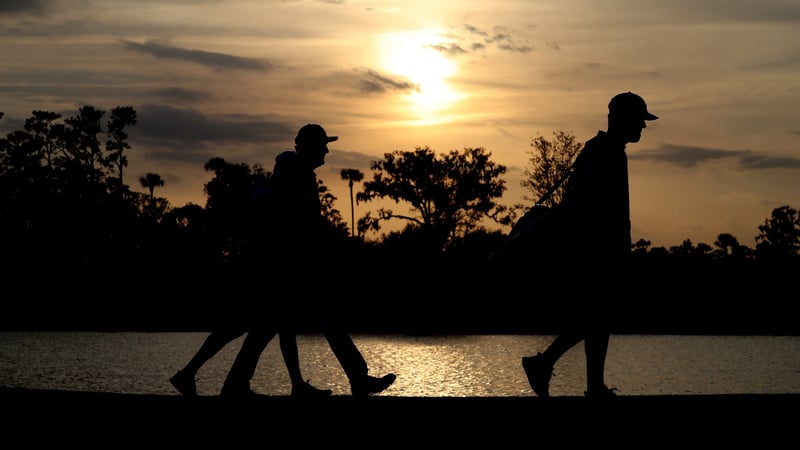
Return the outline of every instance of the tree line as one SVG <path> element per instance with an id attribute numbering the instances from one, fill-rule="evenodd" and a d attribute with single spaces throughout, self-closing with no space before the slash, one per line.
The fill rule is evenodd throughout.
<path id="1" fill-rule="evenodd" d="M 251 190 L 271 175 L 263 166 L 228 162 L 218 157 L 211 158 L 203 167 L 214 175 L 202 189 L 207 199 L 204 207 L 190 203 L 176 208 L 155 192 L 166 183 L 158 173 L 148 173 L 138 180 L 145 193 L 133 191 L 122 176 L 128 165 L 128 128 L 136 125 L 136 111 L 131 106 L 114 107 L 104 123 L 104 111 L 85 105 L 72 117 L 63 118 L 58 113 L 34 110 L 22 128 L 0 139 L 0 194 L 3 206 L 0 219 L 7 253 L 17 261 L 59 260 L 65 263 L 92 262 L 105 264 L 117 259 L 147 260 L 155 253 L 182 253 L 188 250 L 175 242 L 192 242 L 192 260 L 201 255 L 206 262 L 232 262 L 244 240 L 237 233 L 244 228 Z M 478 261 L 495 250 L 504 237 L 501 229 L 487 229 L 487 221 L 500 227 L 510 225 L 527 208 L 524 204 L 505 205 L 499 202 L 506 188 L 502 176 L 507 168 L 491 160 L 491 153 L 484 148 L 467 148 L 440 154 L 425 146 L 409 151 L 392 151 L 370 164 L 371 176 L 354 196 L 354 184 L 364 180 L 364 174 L 355 169 L 342 169 L 341 176 L 350 186 L 351 227 L 349 231 L 336 204 L 337 199 L 320 180 L 319 190 L 326 218 L 337 237 L 388 252 L 429 257 L 456 253 L 461 259 L 469 252 Z M 760 226 L 752 249 L 728 233 L 720 233 L 713 245 L 686 240 L 670 248 L 654 247 L 644 238 L 635 242 L 633 252 L 639 254 L 755 259 L 793 258 L 800 254 L 800 220 L 797 210 L 787 205 L 775 209 Z M 556 131 L 551 141 L 541 136 L 533 139 L 522 187 L 531 195 L 524 198 L 531 201 L 545 194 L 566 171 L 582 146 L 569 131 Z M 384 207 L 355 220 L 353 200 L 366 203 L 382 198 L 410 206 L 411 213 L 401 214 Z M 402 221 L 406 225 L 399 231 L 379 234 L 378 240 L 367 242 L 366 233 L 380 233 L 382 225 L 389 221 Z M 547 201 L 558 203 L 560 188 Z"/>
<path id="2" fill-rule="evenodd" d="M 132 190 L 124 176 L 128 163 L 128 130 L 137 124 L 136 110 L 129 106 L 114 107 L 104 122 L 105 111 L 85 105 L 74 116 L 63 118 L 55 112 L 33 111 L 21 130 L 10 132 L 0 142 L 0 239 L 9 280 L 57 279 L 73 288 L 89 287 L 99 276 L 105 279 L 103 293 L 118 288 L 114 280 L 148 285 L 169 273 L 188 272 L 202 281 L 193 294 L 202 296 L 214 291 L 207 276 L 243 272 L 241 256 L 249 243 L 254 190 L 268 182 L 271 173 L 259 164 L 250 165 L 212 157 L 203 166 L 212 176 L 204 186 L 205 206 L 189 203 L 175 208 L 156 191 L 166 183 L 158 173 L 148 173 L 137 180 L 143 191 Z M 475 295 L 494 297 L 499 288 L 513 287 L 517 281 L 485 277 L 492 274 L 491 258 L 506 237 L 502 227 L 511 225 L 529 205 L 502 205 L 505 167 L 491 160 L 491 152 L 483 147 L 454 150 L 441 154 L 426 146 L 409 151 L 391 151 L 371 163 L 369 177 L 355 169 L 342 169 L 341 176 L 349 185 L 351 226 L 344 222 L 335 197 L 320 179 L 319 192 L 332 243 L 329 261 L 313 262 L 366 289 L 403 298 L 418 294 L 413 286 L 452 286 L 427 292 L 442 298 Z M 800 257 L 800 221 L 797 210 L 787 205 L 775 209 L 758 229 L 755 249 L 742 244 L 734 236 L 722 232 L 713 244 L 685 242 L 668 248 L 654 247 L 644 238 L 633 243 L 633 255 L 639 260 L 636 284 L 659 283 L 646 268 L 670 268 L 675 279 L 694 280 L 697 267 L 704 267 L 703 283 L 718 276 L 730 282 L 752 267 L 795 267 Z M 563 175 L 581 146 L 570 132 L 557 131 L 550 140 L 540 136 L 531 142 L 530 158 L 523 187 L 529 192 L 533 203 Z M 368 203 L 380 199 L 409 205 L 410 214 L 383 207 L 355 219 L 354 202 Z M 381 232 L 387 221 L 403 221 L 400 231 Z M 408 277 L 387 291 L 386 283 L 396 279 L 396 273 Z M 364 238 L 369 232 L 381 236 L 376 241 Z M 560 193 L 556 191 L 550 200 L 557 203 Z M 489 229 L 485 223 L 495 223 L 499 228 Z M 182 291 L 173 295 L 192 296 Z"/>

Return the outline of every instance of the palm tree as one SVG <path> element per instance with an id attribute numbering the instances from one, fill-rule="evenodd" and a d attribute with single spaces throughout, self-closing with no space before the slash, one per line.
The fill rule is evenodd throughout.
<path id="1" fill-rule="evenodd" d="M 155 204 L 154 189 L 158 187 L 164 186 L 165 182 L 159 174 L 153 173 L 148 173 L 144 176 L 140 177 L 140 182 L 143 188 L 149 189 L 149 201 L 151 209 L 151 212 L 154 212 Z"/>
<path id="2" fill-rule="evenodd" d="M 353 187 L 354 182 L 358 182 L 362 181 L 364 177 L 363 173 L 356 169 L 341 169 L 341 178 L 348 181 L 349 191 L 350 191 L 351 209 L 351 216 L 352 236 L 355 236 L 354 204 Z"/>

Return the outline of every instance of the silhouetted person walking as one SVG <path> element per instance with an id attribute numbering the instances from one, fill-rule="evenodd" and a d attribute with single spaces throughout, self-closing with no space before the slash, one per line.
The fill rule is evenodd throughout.
<path id="1" fill-rule="evenodd" d="M 251 187 L 250 199 L 239 199 L 248 203 L 248 213 L 240 231 L 245 235 L 241 258 L 244 264 L 235 266 L 221 278 L 230 284 L 225 298 L 218 300 L 226 305 L 217 312 L 220 328 L 210 333 L 192 358 L 169 381 L 182 395 L 197 396 L 196 376 L 202 366 L 232 341 L 247 334 L 227 377 L 220 394 L 229 397 L 246 397 L 256 395 L 251 389 L 249 383 L 253 376 L 262 352 L 273 338 L 279 334 L 281 353 L 288 371 L 292 388 L 291 397 L 327 397 L 333 392 L 329 389 L 318 389 L 303 379 L 299 361 L 296 339 L 296 312 L 287 306 L 297 302 L 295 288 L 287 282 L 295 278 L 288 259 L 304 253 L 294 251 L 303 248 L 302 243 L 290 243 L 285 239 L 294 238 L 287 231 L 301 235 L 306 231 L 291 228 L 295 224 L 281 220 L 281 211 L 292 214 L 285 206 L 277 204 L 280 200 L 269 182 L 259 183 Z M 287 284 L 288 288 L 276 293 L 263 289 L 260 284 Z M 303 224 L 314 217 L 298 219 L 298 223 Z"/>
<path id="2" fill-rule="evenodd" d="M 624 292 L 631 249 L 631 230 L 628 173 L 626 144 L 639 142 L 647 121 L 659 119 L 648 111 L 645 101 L 635 93 L 625 92 L 613 97 L 608 106 L 608 128 L 587 141 L 573 164 L 572 173 L 567 181 L 561 203 L 557 207 L 563 216 L 563 246 L 548 264 L 548 273 L 555 276 L 556 271 L 568 271 L 572 277 L 557 300 L 570 303 L 569 313 L 576 315 L 573 325 L 568 325 L 543 352 L 522 358 L 522 366 L 532 388 L 539 397 L 549 397 L 549 388 L 554 366 L 565 352 L 583 340 L 586 359 L 587 388 L 585 395 L 591 398 L 614 397 L 614 389 L 605 385 L 605 365 L 610 336 L 609 314 L 611 306 Z"/>
<path id="3" fill-rule="evenodd" d="M 333 352 L 347 375 L 353 396 L 365 396 L 383 391 L 395 381 L 396 376 L 391 373 L 379 378 L 369 375 L 368 365 L 349 334 L 343 330 L 328 299 L 324 298 L 327 278 L 322 262 L 331 257 L 328 251 L 331 247 L 330 228 L 322 214 L 318 182 L 315 170 L 323 165 L 329 152 L 328 143 L 337 140 L 338 136 L 329 136 L 319 124 L 305 124 L 298 132 L 295 139 L 295 150 L 283 152 L 277 156 L 270 181 L 273 210 L 269 228 L 270 255 L 272 268 L 267 277 L 275 276 L 273 285 L 278 286 L 273 301 L 283 323 L 281 331 L 281 342 L 288 332 L 304 327 L 321 328 Z M 223 386 L 222 395 L 249 391 L 249 383 L 262 352 L 269 341 L 267 336 L 251 331 L 245 340 Z"/>
<path id="4" fill-rule="evenodd" d="M 170 383 L 182 394 L 186 396 L 197 396 L 196 378 L 197 374 L 204 364 L 223 349 L 226 345 L 243 335 L 244 331 L 231 329 L 213 331 L 206 338 L 200 347 L 185 366 L 169 379 Z M 331 395 L 332 391 L 328 389 L 319 389 L 304 381 L 300 367 L 295 336 L 291 331 L 280 335 L 280 344 L 281 352 L 289 374 L 292 387 L 291 396 L 304 398 L 313 397 L 325 397 Z M 259 344 L 265 347 L 276 334 L 277 327 L 269 331 L 263 330 L 255 332 Z M 243 395 L 253 395 L 248 386 L 248 390 L 233 393 Z M 261 323 L 258 327 L 265 327 Z"/>

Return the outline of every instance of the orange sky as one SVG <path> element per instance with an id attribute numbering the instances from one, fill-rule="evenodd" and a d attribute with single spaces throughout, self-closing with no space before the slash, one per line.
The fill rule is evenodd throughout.
<path id="1" fill-rule="evenodd" d="M 162 175 L 167 184 L 156 192 L 178 207 L 190 201 L 204 206 L 203 185 L 211 178 L 202 165 L 216 155 L 230 162 L 260 163 L 270 170 L 275 154 L 290 148 L 298 127 L 316 121 L 341 138 L 332 144 L 328 164 L 317 172 L 338 198 L 336 206 L 349 222 L 349 195 L 339 173 L 342 168 L 357 168 L 369 176 L 368 164 L 388 152 L 427 146 L 440 152 L 481 146 L 492 152 L 494 161 L 507 166 L 505 204 L 521 202 L 520 179 L 532 138 L 565 129 L 584 142 L 606 125 L 607 102 L 615 93 L 631 90 L 643 96 L 660 120 L 649 122 L 640 143 L 629 145 L 633 235 L 667 247 L 689 240 L 711 244 L 719 233 L 730 233 L 752 248 L 758 228 L 777 206 L 800 208 L 800 52 L 800 3 L 779 1 L 693 0 L 648 1 L 534 0 L 477 2 L 451 1 L 148 1 L 38 0 L 26 2 L 0 2 L 0 86 L 3 96 L 0 134 L 20 129 L 33 110 L 56 111 L 68 118 L 86 104 L 107 111 L 116 106 L 134 106 L 140 121 L 131 130 L 126 184 L 139 191 L 138 177 L 150 171 Z M 357 205 L 357 217 L 378 206 Z"/>

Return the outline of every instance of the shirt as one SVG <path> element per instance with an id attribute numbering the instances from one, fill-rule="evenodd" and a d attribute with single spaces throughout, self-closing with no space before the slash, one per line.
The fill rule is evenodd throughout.
<path id="1" fill-rule="evenodd" d="M 578 250 L 585 250 L 599 257 L 610 257 L 626 255 L 631 251 L 631 231 L 628 168 L 625 142 L 616 140 L 603 131 L 599 131 L 596 136 L 586 142 L 573 166 L 573 171 L 565 186 L 561 206 L 566 210 L 569 217 L 570 238 Z"/>

